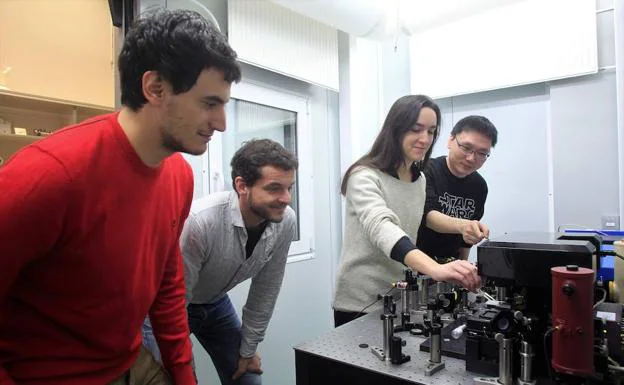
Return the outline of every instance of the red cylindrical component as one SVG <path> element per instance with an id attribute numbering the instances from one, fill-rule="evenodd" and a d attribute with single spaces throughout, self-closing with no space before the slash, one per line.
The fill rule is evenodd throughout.
<path id="1" fill-rule="evenodd" d="M 575 266 L 551 267 L 552 283 L 552 318 L 554 328 L 552 342 L 552 366 L 558 372 L 576 375 L 591 375 L 594 369 L 593 360 L 593 342 L 594 330 L 593 326 L 594 274 L 593 270 Z"/>

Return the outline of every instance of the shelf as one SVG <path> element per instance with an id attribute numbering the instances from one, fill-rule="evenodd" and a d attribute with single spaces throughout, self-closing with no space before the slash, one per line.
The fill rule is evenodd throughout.
<path id="1" fill-rule="evenodd" d="M 12 91 L 4 90 L 0 90 L 0 118 L 9 122 L 13 128 L 18 127 L 26 129 L 29 135 L 35 135 L 37 130 L 52 132 L 63 127 L 80 122 L 91 117 L 108 113 L 113 111 L 111 107 L 93 105 L 43 97 Z"/>
<path id="2" fill-rule="evenodd" d="M 69 115 L 73 114 L 78 109 L 81 115 L 95 115 L 109 113 L 115 110 L 111 107 L 94 105 L 73 102 L 59 99 L 55 99 L 26 94 L 8 90 L 0 90 L 0 107 L 24 110 L 28 110 L 58 114 Z"/>
<path id="3" fill-rule="evenodd" d="M 42 139 L 42 137 L 32 136 L 10 135 L 0 134 L 0 166 L 7 160 L 16 152 L 21 148 L 38 140 Z"/>

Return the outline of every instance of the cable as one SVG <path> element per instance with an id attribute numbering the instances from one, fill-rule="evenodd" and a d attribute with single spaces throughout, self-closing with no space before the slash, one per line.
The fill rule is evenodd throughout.
<path id="1" fill-rule="evenodd" d="M 595 309 L 606 300 L 607 295 L 607 291 L 603 288 L 596 288 L 603 292 L 603 296 L 601 300 L 600 300 L 594 304 L 593 309 Z"/>
<path id="2" fill-rule="evenodd" d="M 607 356 L 608 360 L 608 361 L 612 364 L 608 365 L 608 369 L 615 373 L 616 374 L 615 372 L 620 372 L 617 374 L 621 374 L 624 373 L 624 367 L 619 364 L 619 363 L 609 356 Z"/>
<path id="3" fill-rule="evenodd" d="M 356 315 L 353 319 L 357 319 L 362 313 L 371 306 L 373 305 L 383 298 L 383 296 L 387 295 L 389 293 L 396 288 L 395 287 L 394 284 L 392 287 L 379 298 L 365 307 L 359 312 Z"/>
<path id="4" fill-rule="evenodd" d="M 613 254 L 608 253 L 605 255 L 612 255 L 617 257 L 623 260 L 624 260 L 624 257 L 614 252 L 613 253 Z"/>
<path id="5" fill-rule="evenodd" d="M 547 365 L 550 380 L 554 383 L 554 379 L 552 369 L 552 365 L 550 361 L 550 357 L 548 353 L 547 344 L 547 339 L 549 335 L 553 332 L 557 330 L 557 328 L 556 327 L 552 327 L 548 329 L 544 335 L 544 354 L 546 362 L 546 367 Z"/>
<path id="6" fill-rule="evenodd" d="M 478 292 L 478 294 L 482 294 L 487 300 L 493 301 L 496 299 L 490 295 L 486 292 L 481 289 L 479 289 Z"/>
<path id="7" fill-rule="evenodd" d="M 607 356 L 607 358 L 611 363 L 614 366 L 620 366 L 620 364 L 611 357 L 609 356 Z"/>

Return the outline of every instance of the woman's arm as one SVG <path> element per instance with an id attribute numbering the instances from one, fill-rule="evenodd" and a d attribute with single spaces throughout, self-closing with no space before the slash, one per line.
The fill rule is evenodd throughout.
<path id="1" fill-rule="evenodd" d="M 477 268 L 470 263 L 464 260 L 458 260 L 444 264 L 439 264 L 420 250 L 414 249 L 407 253 L 404 260 L 404 264 L 416 271 L 430 276 L 436 281 L 443 281 L 455 283 L 460 285 L 471 291 L 476 291 L 481 285 L 481 280 L 477 273 Z"/>

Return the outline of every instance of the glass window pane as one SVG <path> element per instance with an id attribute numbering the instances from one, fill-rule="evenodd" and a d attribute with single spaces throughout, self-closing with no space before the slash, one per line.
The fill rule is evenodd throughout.
<path id="1" fill-rule="evenodd" d="M 271 139 L 281 144 L 290 151 L 297 155 L 297 112 L 281 109 L 247 101 L 232 99 L 227 105 L 227 130 L 222 134 L 223 142 L 223 161 L 224 169 L 231 171 L 230 162 L 236 150 L 240 148 L 243 143 L 251 139 Z M 292 190 L 292 200 L 291 205 L 297 216 L 297 229 L 294 241 L 299 241 L 299 198 L 297 181 Z M 223 177 L 225 189 L 233 190 L 231 175 L 228 171 Z"/>

